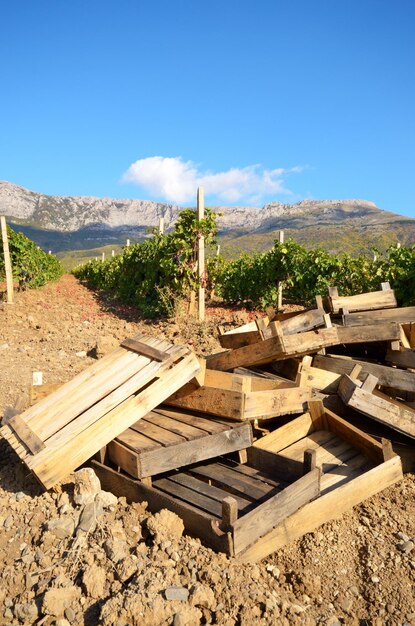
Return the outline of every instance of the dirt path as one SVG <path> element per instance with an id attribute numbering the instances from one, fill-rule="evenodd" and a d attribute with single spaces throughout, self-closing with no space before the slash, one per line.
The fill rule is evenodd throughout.
<path id="1" fill-rule="evenodd" d="M 172 515 L 167 521 L 147 513 L 142 505 L 128 506 L 124 500 L 97 495 L 92 514 L 88 504 L 74 501 L 74 478 L 48 493 L 43 493 L 4 441 L 0 441 L 0 559 L 3 565 L 0 575 L 0 624 L 90 625 L 165 624 L 180 626 L 209 623 L 226 625 L 277 624 L 372 624 L 415 624 L 415 549 L 412 540 L 415 535 L 415 476 L 407 475 L 403 483 L 388 490 L 258 564 L 240 566 L 200 545 L 199 541 L 181 535 L 180 521 Z M 100 299 L 70 276 L 64 276 L 60 281 L 43 289 L 17 294 L 15 306 L 0 305 L 0 417 L 5 407 L 21 397 L 26 404 L 33 371 L 43 371 L 44 382 L 67 381 L 88 365 L 123 339 L 143 329 L 181 343 L 189 343 L 198 353 L 207 353 L 219 348 L 212 330 L 227 312 L 220 310 L 202 327 L 185 318 L 155 324 L 138 319 L 134 309 Z"/>

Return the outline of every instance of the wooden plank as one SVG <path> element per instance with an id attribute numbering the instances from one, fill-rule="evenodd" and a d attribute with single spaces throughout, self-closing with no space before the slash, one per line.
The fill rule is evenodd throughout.
<path id="1" fill-rule="evenodd" d="M 327 426 L 331 432 L 335 433 L 340 437 L 346 440 L 357 450 L 358 450 L 368 458 L 377 463 L 384 461 L 382 445 L 373 438 L 351 424 L 327 408 L 325 408 Z"/>
<path id="2" fill-rule="evenodd" d="M 117 435 L 116 441 L 129 448 L 136 453 L 140 453 L 143 451 L 157 449 L 161 444 L 145 436 L 140 434 L 134 430 L 129 428 Z"/>
<path id="3" fill-rule="evenodd" d="M 10 257 L 8 237 L 6 222 L 5 216 L 0 216 L 0 226 L 3 246 L 4 266 L 5 270 L 6 282 L 7 304 L 13 304 L 14 298 L 12 268 Z"/>
<path id="4" fill-rule="evenodd" d="M 170 357 L 170 353 L 159 350 L 145 343 L 131 338 L 126 338 L 128 339 L 123 340 L 120 345 L 125 348 L 132 351 L 156 361 L 161 362 L 168 360 Z"/>
<path id="5" fill-rule="evenodd" d="M 232 461 L 230 459 L 222 458 L 221 463 L 232 468 L 234 472 L 253 477 L 269 485 L 281 490 L 287 486 L 288 481 L 284 479 L 283 480 L 275 476 L 271 477 L 269 473 L 266 473 L 257 466 L 266 465 L 267 470 L 272 472 L 272 468 L 271 464 L 264 464 L 261 462 L 256 465 L 255 461 L 248 466 L 248 459 L 243 464 Z M 251 450 L 252 446 L 248 449 Z M 248 457 L 248 451 L 246 456 Z"/>
<path id="6" fill-rule="evenodd" d="M 45 444 L 38 436 L 25 422 L 18 414 L 8 418 L 7 423 L 8 427 L 12 429 L 19 439 L 32 454 L 36 454 L 41 450 L 45 448 Z"/>
<path id="7" fill-rule="evenodd" d="M 227 371 L 237 367 L 254 365 L 266 363 L 276 360 L 284 359 L 290 356 L 295 356 L 316 351 L 325 346 L 334 345 L 338 344 L 337 328 L 331 328 L 307 332 L 299 335 L 290 335 L 286 337 L 273 337 L 250 346 L 246 346 L 230 351 L 224 353 L 220 353 L 207 358 L 206 363 L 208 369 L 214 369 Z"/>
<path id="8" fill-rule="evenodd" d="M 415 411 L 399 402 L 393 401 L 382 394 L 378 393 L 376 395 L 358 387 L 358 384 L 349 377 L 345 375 L 340 382 L 338 392 L 344 403 L 354 408 L 368 416 L 399 431 L 410 437 L 415 437 Z"/>
<path id="9" fill-rule="evenodd" d="M 307 407 L 307 403 L 311 398 L 311 389 L 307 387 L 293 387 L 289 388 L 247 393 L 245 396 L 245 403 L 243 417 L 242 419 L 268 419 L 274 417 L 292 413 L 302 413 Z"/>
<path id="10" fill-rule="evenodd" d="M 266 475 L 268 474 L 280 482 L 291 482 L 296 480 L 303 475 L 303 462 L 296 460 L 275 452 L 266 450 L 253 446 L 247 449 L 247 457 L 249 465 L 259 470 Z"/>
<path id="11" fill-rule="evenodd" d="M 252 443 L 252 432 L 249 422 L 237 428 L 234 428 L 202 438 L 196 440 L 186 441 L 173 446 L 163 448 L 159 448 L 153 451 L 145 451 L 140 454 L 140 465 L 141 477 L 149 476 L 153 476 L 160 473 L 216 457 L 216 456 L 231 453 L 249 447 Z"/>
<path id="12" fill-rule="evenodd" d="M 220 519 L 222 516 L 222 505 L 216 500 L 199 492 L 197 492 L 179 483 L 172 481 L 168 478 L 160 478 L 162 479 L 153 480 L 153 488 L 164 492 L 170 496 L 180 500 L 210 514 L 213 518 Z"/>
<path id="13" fill-rule="evenodd" d="M 398 456 L 376 467 L 305 505 L 294 513 L 261 539 L 238 556 L 239 561 L 248 562 L 255 562 L 265 557 L 307 533 L 313 531 L 322 524 L 331 520 L 338 518 L 345 512 L 354 506 L 397 482 L 403 478 L 401 462 Z"/>
<path id="14" fill-rule="evenodd" d="M 212 464 L 201 465 L 189 469 L 190 473 L 196 476 L 203 476 L 216 482 L 216 486 L 225 485 L 231 493 L 236 492 L 238 496 L 239 494 L 254 501 L 270 495 L 274 488 L 250 476 L 245 476 L 232 470 L 231 468 L 219 463 L 210 463 Z"/>
<path id="15" fill-rule="evenodd" d="M 91 465 L 99 477 L 103 489 L 110 491 L 119 497 L 124 496 L 128 502 L 148 502 L 148 511 L 155 513 L 166 507 L 181 517 L 187 531 L 194 535 L 199 537 L 210 547 L 222 552 L 231 553 L 228 534 L 221 531 L 219 527 L 219 521 L 212 519 L 212 516 L 188 504 L 182 503 L 164 493 L 112 470 L 93 460 Z"/>
<path id="16" fill-rule="evenodd" d="M 394 309 L 384 309 L 367 312 L 360 312 L 350 313 L 343 316 L 342 321 L 345 326 L 355 326 L 377 324 L 387 322 L 395 322 L 399 324 L 405 324 L 415 322 L 415 307 L 402 307 Z"/>
<path id="17" fill-rule="evenodd" d="M 234 522 L 233 527 L 233 536 L 235 555 L 239 554 L 249 546 L 256 543 L 259 538 L 267 534 L 275 527 L 285 520 L 302 506 L 314 499 L 319 495 L 320 485 L 320 470 L 314 469 L 291 485 L 239 519 Z"/>
<path id="18" fill-rule="evenodd" d="M 415 350 L 413 349 L 404 348 L 399 351 L 395 350 L 387 350 L 385 360 L 386 362 L 397 366 L 402 368 L 406 368 L 415 369 Z"/>
<path id="19" fill-rule="evenodd" d="M 221 416 L 237 420 L 243 420 L 245 396 L 237 391 L 208 387 L 196 387 L 191 383 L 184 386 L 164 401 L 167 405 L 176 406 L 190 410 L 194 410 L 209 414 Z"/>
<path id="20" fill-rule="evenodd" d="M 216 487 L 194 477 L 184 473 L 174 473 L 169 476 L 169 480 L 185 486 L 191 489 L 207 496 L 221 503 L 225 497 L 229 497 L 229 493 L 226 490 Z M 251 501 L 240 496 L 233 495 L 232 497 L 236 500 L 239 512 L 242 513 L 252 508 L 253 505 Z"/>
<path id="21" fill-rule="evenodd" d="M 341 309 L 348 309 L 349 312 L 375 310 L 385 308 L 392 308 L 397 306 L 395 295 L 393 290 L 390 289 L 373 292 L 341 297 L 337 295 L 333 295 L 329 294 L 329 300 L 331 311 L 334 313 L 339 313 Z"/>
<path id="22" fill-rule="evenodd" d="M 390 341 L 399 340 L 400 336 L 400 332 L 399 325 L 395 322 L 389 322 L 384 324 L 353 327 L 337 327 L 338 339 L 339 339 L 338 343 L 343 344 L 366 343 L 371 342 Z"/>
<path id="23" fill-rule="evenodd" d="M 361 453 L 356 452 L 354 456 L 348 458 L 342 463 L 334 465 L 321 475 L 320 488 L 320 492 L 322 495 L 340 487 L 342 485 L 350 481 L 368 471 L 376 465 Z"/>
<path id="24" fill-rule="evenodd" d="M 169 416 L 163 415 L 163 413 L 156 411 L 152 411 L 152 420 L 159 426 L 188 440 L 195 440 L 206 436 L 206 431 L 198 428 L 191 423 L 184 423 L 183 421 L 177 420 Z M 146 418 L 148 422 L 150 420 Z"/>
<path id="25" fill-rule="evenodd" d="M 108 443 L 107 448 L 108 457 L 110 461 L 133 477 L 141 477 L 141 471 L 139 455 L 129 447 L 116 440 L 114 440 Z"/>
<path id="26" fill-rule="evenodd" d="M 254 442 L 253 446 L 257 448 L 279 452 L 292 443 L 313 432 L 316 430 L 316 426 L 309 412 L 306 413 L 283 426 L 282 426 L 265 436 Z"/>
<path id="27" fill-rule="evenodd" d="M 170 409 L 163 405 L 156 408 L 155 413 L 165 415 L 173 418 L 177 421 L 180 421 L 184 423 L 193 425 L 199 429 L 211 434 L 223 431 L 234 426 L 235 424 L 232 420 L 225 424 L 222 419 L 221 421 L 214 419 L 209 419 L 196 412 L 192 412 L 186 413 L 177 409 Z"/>
<path id="28" fill-rule="evenodd" d="M 350 375 L 355 365 L 361 366 L 363 372 L 358 376 L 361 381 L 365 373 L 369 373 L 377 377 L 380 385 L 382 386 L 411 392 L 415 390 L 415 373 L 410 372 L 383 365 L 369 362 L 348 357 L 343 357 L 332 355 L 322 356 L 324 355 L 316 355 L 313 359 L 313 364 L 317 367 L 331 372 L 335 372 L 340 375 L 345 374 Z"/>
<path id="29" fill-rule="evenodd" d="M 297 313 L 297 314 L 285 320 L 270 323 L 264 332 L 264 338 L 268 338 L 280 334 L 276 331 L 278 323 L 282 335 L 290 335 L 311 330 L 320 326 L 324 326 L 324 309 L 312 309 L 307 311 Z"/>
<path id="30" fill-rule="evenodd" d="M 146 415 L 138 421 L 130 426 L 130 428 L 141 435 L 143 435 L 156 442 L 162 447 L 176 446 L 186 441 L 186 438 L 163 428 L 148 420 Z"/>

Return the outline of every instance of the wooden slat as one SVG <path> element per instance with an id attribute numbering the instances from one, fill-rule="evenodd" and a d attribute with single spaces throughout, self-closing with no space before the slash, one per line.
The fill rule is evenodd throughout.
<path id="1" fill-rule="evenodd" d="M 395 429 L 403 433 L 408 436 L 415 438 L 415 411 L 403 404 L 392 400 L 377 392 L 376 395 L 358 387 L 357 383 L 349 377 L 345 375 L 340 382 L 338 392 L 344 403 L 362 412 L 370 417 Z"/>
<path id="2" fill-rule="evenodd" d="M 153 480 L 153 487 L 164 492 L 169 495 L 179 499 L 211 514 L 213 518 L 220 519 L 222 512 L 222 505 L 217 500 L 199 492 L 197 492 L 183 485 L 173 481 L 168 478 Z"/>
<path id="3" fill-rule="evenodd" d="M 236 472 L 222 464 L 216 463 L 214 464 L 202 465 L 195 468 L 192 468 L 188 471 L 197 476 L 203 476 L 215 481 L 219 485 L 224 485 L 233 492 L 235 491 L 238 495 L 244 495 L 254 501 L 270 495 L 274 488 L 250 476 L 244 476 Z"/>
<path id="4" fill-rule="evenodd" d="M 413 349 L 404 348 L 399 351 L 395 350 L 387 350 L 385 361 L 390 364 L 395 365 L 402 368 L 408 368 L 415 369 L 415 350 Z"/>
<path id="5" fill-rule="evenodd" d="M 7 420 L 7 424 L 14 432 L 20 440 L 28 449 L 32 454 L 35 454 L 46 447 L 44 443 L 33 430 L 32 431 L 25 422 L 20 416 L 21 415 L 16 414 Z"/>
<path id="6" fill-rule="evenodd" d="M 256 543 L 258 539 L 269 532 L 276 526 L 285 520 L 302 506 L 314 499 L 319 495 L 320 485 L 320 470 L 314 469 L 291 485 L 239 519 L 233 525 L 233 535 L 235 555 L 239 554 L 249 546 Z"/>
<path id="7" fill-rule="evenodd" d="M 415 322 L 415 307 L 400 307 L 402 308 L 374 310 L 369 312 L 360 312 L 350 313 L 342 317 L 344 326 L 356 326 L 383 323 L 387 321 L 392 322 L 396 322 L 400 324 Z"/>
<path id="8" fill-rule="evenodd" d="M 332 313 L 337 313 L 342 309 L 346 309 L 350 312 L 357 311 L 364 311 L 397 307 L 397 304 L 394 292 L 392 289 L 390 289 L 372 292 L 350 296 L 343 296 L 329 295 L 329 300 Z"/>
<path id="9" fill-rule="evenodd" d="M 184 423 L 193 425 L 199 429 L 211 434 L 219 432 L 232 427 L 235 423 L 230 420 L 226 426 L 222 421 L 214 419 L 203 417 L 203 415 L 193 412 L 186 413 L 179 410 L 166 407 L 163 404 L 163 407 L 158 407 L 156 412 L 173 418 Z"/>
<path id="10" fill-rule="evenodd" d="M 130 428 L 136 432 L 147 437 L 164 447 L 177 445 L 186 441 L 185 437 L 177 434 L 159 426 L 151 421 L 147 421 L 147 415 L 132 425 Z"/>
<path id="11" fill-rule="evenodd" d="M 207 496 L 216 501 L 221 503 L 223 499 L 230 494 L 225 490 L 214 486 L 187 474 L 181 473 L 176 473 L 169 476 L 169 480 L 187 487 L 192 490 Z M 252 508 L 252 504 L 250 500 L 245 499 L 239 496 L 233 495 L 237 503 L 239 512 L 242 513 Z"/>
<path id="12" fill-rule="evenodd" d="M 156 361 L 161 362 L 168 360 L 170 357 L 169 353 L 158 349 L 151 346 L 146 343 L 139 341 L 135 339 L 127 338 L 120 344 L 122 347 L 132 351 Z"/>
<path id="13" fill-rule="evenodd" d="M 317 355 L 313 358 L 313 362 L 317 367 L 331 372 L 335 372 L 340 375 L 345 374 L 350 375 L 355 365 L 361 365 L 362 373 L 358 376 L 361 381 L 365 373 L 370 373 L 377 377 L 380 385 L 386 387 L 412 392 L 415 391 L 415 373 L 406 371 L 383 365 L 347 357 L 337 357 L 334 355 Z"/>

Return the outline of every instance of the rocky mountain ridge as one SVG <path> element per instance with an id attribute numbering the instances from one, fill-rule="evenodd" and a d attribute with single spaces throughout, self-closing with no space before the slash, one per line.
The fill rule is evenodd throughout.
<path id="1" fill-rule="evenodd" d="M 181 208 L 177 205 L 144 200 L 103 198 L 91 196 L 51 196 L 31 191 L 8 182 L 0 181 L 0 213 L 15 221 L 44 229 L 71 232 L 93 225 L 105 226 L 109 228 L 134 227 L 151 227 L 157 225 L 160 217 L 164 217 L 166 229 L 171 228 L 176 220 Z M 279 221 L 293 220 L 306 220 L 312 216 L 324 219 L 359 218 L 365 216 L 378 221 L 392 216 L 393 214 L 379 210 L 374 203 L 362 200 L 305 200 L 293 205 L 274 202 L 265 205 L 261 208 L 238 206 L 230 207 L 226 206 L 212 207 L 221 215 L 218 219 L 218 224 L 221 230 L 238 229 L 268 230 L 278 226 Z"/>

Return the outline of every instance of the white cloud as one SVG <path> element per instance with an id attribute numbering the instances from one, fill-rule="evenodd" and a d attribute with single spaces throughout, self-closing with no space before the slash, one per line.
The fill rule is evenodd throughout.
<path id="1" fill-rule="evenodd" d="M 278 168 L 271 170 L 265 169 L 259 164 L 249 166 L 242 168 L 233 168 L 226 171 L 214 173 L 209 171 L 201 171 L 193 161 L 185 161 L 180 157 L 170 157 L 154 156 L 135 161 L 124 174 L 122 178 L 123 182 L 130 182 L 140 186 L 148 193 L 156 197 L 180 204 L 195 200 L 197 186 L 204 186 L 206 196 L 214 196 L 220 201 L 228 203 L 247 202 L 259 204 L 265 196 L 292 193 L 284 185 L 284 178 L 287 174 L 300 172 L 303 168 L 297 166 L 290 169 Z"/>

